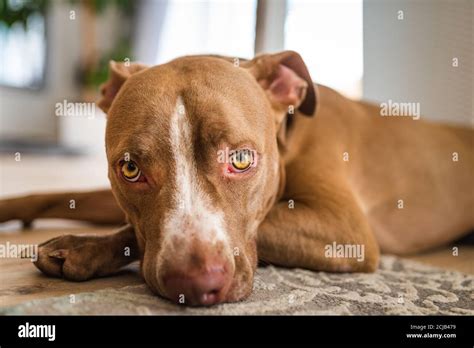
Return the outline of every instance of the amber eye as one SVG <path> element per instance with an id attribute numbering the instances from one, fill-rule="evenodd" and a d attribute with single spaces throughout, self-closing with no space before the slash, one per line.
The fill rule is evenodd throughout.
<path id="1" fill-rule="evenodd" d="M 233 152 L 230 157 L 230 161 L 232 166 L 234 170 L 238 172 L 242 172 L 247 170 L 252 166 L 254 159 L 253 153 L 251 150 L 247 149 L 241 149 L 243 150 L 238 150 Z"/>
<path id="2" fill-rule="evenodd" d="M 135 162 L 131 161 L 126 161 L 122 163 L 121 168 L 121 172 L 124 178 L 128 181 L 133 182 L 137 181 L 140 177 L 141 173 L 141 171 L 138 167 Z"/>

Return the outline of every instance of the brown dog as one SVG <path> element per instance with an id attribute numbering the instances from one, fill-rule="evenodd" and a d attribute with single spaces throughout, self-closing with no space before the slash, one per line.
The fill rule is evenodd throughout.
<path id="1" fill-rule="evenodd" d="M 133 260 L 140 259 L 142 276 L 153 291 L 179 303 L 202 305 L 241 300 L 250 294 L 258 258 L 279 265 L 337 272 L 372 272 L 377 268 L 379 251 L 390 253 L 411 253 L 441 245 L 460 237 L 474 227 L 474 206 L 473 175 L 474 171 L 473 130 L 430 123 L 405 117 L 382 117 L 379 107 L 362 102 L 351 101 L 329 88 L 313 84 L 305 65 L 298 53 L 288 51 L 273 55 L 264 55 L 239 63 L 229 58 L 206 56 L 183 57 L 156 67 L 111 63 L 110 78 L 103 88 L 99 105 L 107 114 L 106 146 L 113 197 L 111 191 L 41 195 L 5 200 L 0 203 L 0 221 L 20 219 L 27 223 L 37 218 L 69 218 L 101 223 L 128 222 L 127 226 L 111 236 L 63 236 L 41 244 L 36 266 L 47 274 L 77 281 L 112 274 Z M 78 209 L 69 210 L 66 203 L 74 197 Z"/>

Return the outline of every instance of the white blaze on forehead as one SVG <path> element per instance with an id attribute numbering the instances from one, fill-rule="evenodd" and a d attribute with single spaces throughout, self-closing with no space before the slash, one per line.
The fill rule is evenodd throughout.
<path id="1" fill-rule="evenodd" d="M 170 121 L 170 142 L 173 155 L 175 171 L 174 175 L 175 182 L 171 209 L 167 214 L 165 218 L 163 231 L 165 239 L 174 236 L 186 236 L 193 232 L 197 238 L 211 242 L 222 241 L 226 241 L 227 237 L 224 231 L 223 214 L 212 206 L 210 198 L 202 189 L 199 184 L 196 165 L 194 157 L 191 126 L 187 117 L 182 99 L 179 96 L 174 111 Z"/>

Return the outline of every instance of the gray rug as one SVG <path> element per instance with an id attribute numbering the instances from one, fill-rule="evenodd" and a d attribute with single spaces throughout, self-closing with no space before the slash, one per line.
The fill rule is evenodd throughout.
<path id="1" fill-rule="evenodd" d="M 239 303 L 224 304 L 208 308 L 189 308 L 175 305 L 152 294 L 145 285 L 130 286 L 119 289 L 107 289 L 75 295 L 75 303 L 70 303 L 69 296 L 37 300 L 0 310 L 0 314 L 53 314 L 160 315 L 166 314 L 207 315 L 271 315 L 276 314 L 317 315 L 403 315 L 408 314 L 421 315 L 432 314 L 455 315 L 474 315 L 474 276 L 439 269 L 391 256 L 384 256 L 381 261 L 380 268 L 375 274 L 334 274 L 296 269 L 285 269 L 270 266 L 258 269 L 254 285 L 254 292 L 247 300 Z"/>

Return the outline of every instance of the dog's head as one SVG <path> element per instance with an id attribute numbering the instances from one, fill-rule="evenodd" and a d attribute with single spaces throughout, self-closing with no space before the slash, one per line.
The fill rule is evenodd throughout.
<path id="1" fill-rule="evenodd" d="M 142 256 L 142 273 L 148 285 L 156 292 L 179 303 L 205 305 L 242 299 L 251 293 L 254 273 L 257 264 L 256 237 L 258 227 L 274 203 L 281 185 L 280 159 L 277 141 L 277 134 L 288 110 L 294 109 L 311 116 L 315 111 L 316 99 L 314 87 L 301 57 L 294 52 L 289 51 L 273 55 L 261 55 L 250 61 L 241 62 L 228 58 L 205 56 L 193 56 L 180 58 L 163 65 L 152 67 L 111 62 L 109 79 L 102 88 L 102 98 L 98 104 L 108 115 L 106 135 L 106 147 L 109 166 L 109 176 L 115 197 L 135 229 Z"/>

